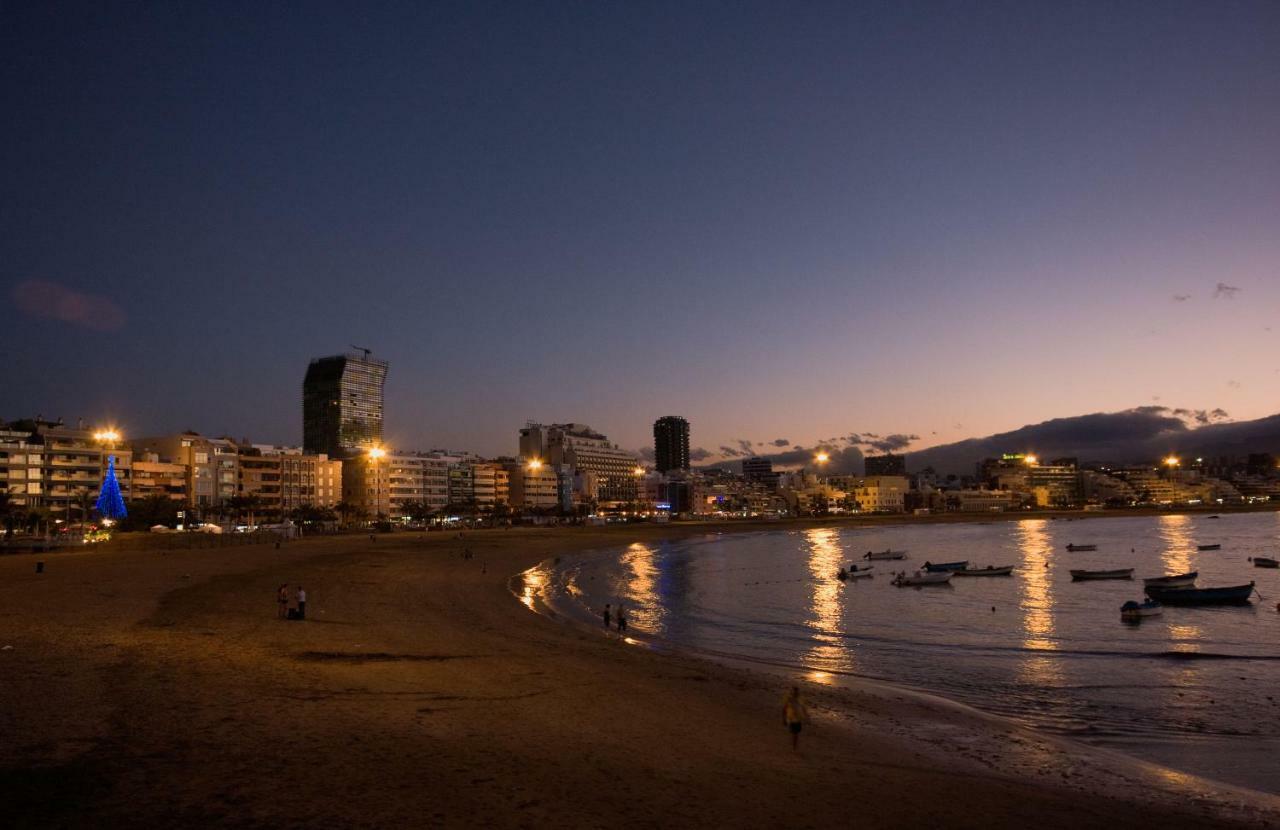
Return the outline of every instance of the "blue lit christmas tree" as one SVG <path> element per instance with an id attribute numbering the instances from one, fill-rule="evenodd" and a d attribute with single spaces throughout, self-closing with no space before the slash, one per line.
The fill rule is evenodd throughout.
<path id="1" fill-rule="evenodd" d="M 115 455 L 108 455 L 108 466 L 95 508 L 104 519 L 118 520 L 124 518 L 127 513 L 121 494 L 115 470 Z"/>

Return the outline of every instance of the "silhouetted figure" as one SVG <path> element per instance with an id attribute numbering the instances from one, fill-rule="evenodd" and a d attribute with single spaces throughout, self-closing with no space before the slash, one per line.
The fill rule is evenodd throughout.
<path id="1" fill-rule="evenodd" d="M 621 634 L 626 633 L 627 621 L 622 607 L 620 605 L 616 614 L 616 619 L 617 631 Z"/>
<path id="2" fill-rule="evenodd" d="M 808 711 L 800 697 L 800 690 L 798 686 L 793 686 L 784 700 L 784 722 L 791 734 L 793 751 L 798 749 L 798 741 L 803 724 L 808 721 Z"/>
<path id="3" fill-rule="evenodd" d="M 305 620 L 307 596 L 305 591 L 302 586 L 299 586 L 296 593 L 297 605 L 297 619 L 301 620 Z"/>
<path id="4" fill-rule="evenodd" d="M 288 615 L 288 607 L 289 601 L 287 588 L 287 584 L 281 584 L 277 590 L 278 619 L 287 619 Z"/>
<path id="5" fill-rule="evenodd" d="M 602 613 L 604 626 L 607 631 L 611 626 L 612 618 L 611 605 L 607 603 L 604 608 L 603 615 Z"/>

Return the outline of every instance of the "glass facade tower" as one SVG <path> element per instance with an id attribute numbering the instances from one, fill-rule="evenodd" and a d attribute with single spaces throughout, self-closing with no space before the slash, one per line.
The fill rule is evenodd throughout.
<path id="1" fill-rule="evenodd" d="M 372 359 L 367 353 L 362 355 L 349 354 L 313 359 L 308 367 L 303 384 L 303 446 L 305 453 L 327 453 L 331 458 L 346 458 L 358 454 L 371 446 L 381 444 L 383 436 L 383 392 L 388 366 L 387 361 Z"/>

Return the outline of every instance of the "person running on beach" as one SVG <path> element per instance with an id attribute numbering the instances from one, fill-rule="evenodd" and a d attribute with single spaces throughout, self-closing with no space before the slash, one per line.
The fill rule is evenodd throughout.
<path id="1" fill-rule="evenodd" d="M 287 583 L 284 583 L 279 586 L 277 593 L 278 619 L 286 619 L 288 615 L 288 607 L 289 601 L 287 587 Z"/>
<path id="2" fill-rule="evenodd" d="M 297 619 L 301 620 L 305 620 L 305 613 L 307 598 L 306 592 L 300 584 L 296 592 L 297 608 Z"/>
<path id="3" fill-rule="evenodd" d="M 798 741 L 803 724 L 808 721 L 808 711 L 800 697 L 800 690 L 798 686 L 793 686 L 784 700 L 784 722 L 791 734 L 793 750 L 798 750 Z"/>
<path id="4" fill-rule="evenodd" d="M 611 627 L 612 617 L 611 608 L 610 604 L 606 603 L 602 616 L 605 629 L 607 630 Z"/>
<path id="5" fill-rule="evenodd" d="M 619 634 L 623 634 L 626 632 L 627 622 L 622 606 L 620 605 L 617 610 L 616 617 L 617 630 Z"/>

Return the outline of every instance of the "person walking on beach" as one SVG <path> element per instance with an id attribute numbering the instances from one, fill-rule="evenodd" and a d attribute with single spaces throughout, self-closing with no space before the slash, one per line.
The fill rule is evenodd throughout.
<path id="1" fill-rule="evenodd" d="M 620 635 L 625 634 L 627 626 L 627 621 L 622 606 L 620 605 L 617 610 L 616 617 L 617 630 Z"/>
<path id="2" fill-rule="evenodd" d="M 612 617 L 610 604 L 606 603 L 603 613 L 603 620 L 605 629 L 607 630 L 611 627 Z"/>
<path id="3" fill-rule="evenodd" d="M 279 587 L 277 593 L 278 619 L 287 619 L 288 613 L 288 607 L 289 601 L 287 587 L 287 583 L 282 583 Z"/>
<path id="4" fill-rule="evenodd" d="M 300 620 L 305 620 L 305 613 L 307 598 L 306 593 L 302 586 L 299 586 L 296 593 L 297 607 L 297 618 Z"/>
<path id="5" fill-rule="evenodd" d="M 798 741 L 803 724 L 808 721 L 808 711 L 800 697 L 800 690 L 798 686 L 793 686 L 784 700 L 783 716 L 785 724 L 791 733 L 792 745 L 793 750 L 798 750 Z"/>

